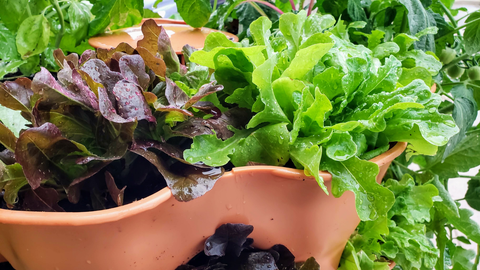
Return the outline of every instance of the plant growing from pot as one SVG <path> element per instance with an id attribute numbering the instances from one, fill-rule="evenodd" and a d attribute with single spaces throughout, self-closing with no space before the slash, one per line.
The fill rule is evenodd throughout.
<path id="1" fill-rule="evenodd" d="M 14 209 L 49 211 L 80 211 L 104 208 L 140 199 L 167 185 L 177 200 L 189 201 L 203 195 L 213 187 L 226 168 L 257 164 L 294 167 L 305 171 L 300 177 L 312 176 L 324 191 L 339 197 L 347 191 L 354 192 L 357 214 L 363 220 L 377 220 L 386 216 L 395 201 L 394 193 L 376 183 L 380 170 L 376 163 L 367 161 L 387 151 L 396 142 L 410 142 L 408 155 L 431 154 L 459 131 L 451 116 L 437 112 L 441 99 L 421 80 L 414 80 L 404 85 L 400 82 L 401 62 L 393 55 L 378 58 L 366 47 L 350 43 L 343 33 L 345 29 L 330 16 L 300 14 L 282 15 L 279 24 L 280 33 L 270 34 L 271 22 L 265 18 L 258 19 L 249 28 L 256 42 L 248 46 L 230 41 L 219 32 L 209 35 L 201 52 L 185 46 L 186 66 L 181 65 L 172 49 L 165 31 L 153 22 L 143 23 L 144 38 L 135 49 L 123 44 L 110 51 L 86 52 L 80 56 L 73 54 L 66 56 L 58 50 L 54 55 L 61 68 L 56 79 L 44 68 L 31 81 L 24 78 L 1 84 L 0 104 L 21 112 L 31 123 L 31 127 L 21 132 L 18 138 L 1 124 L 0 142 L 6 148 L 2 153 L 2 183 L 7 206 Z M 330 174 L 319 173 L 320 168 L 332 174 L 332 181 L 324 181 Z M 346 240 L 339 239 L 341 251 Z"/>
<path id="2" fill-rule="evenodd" d="M 20 71 L 20 75 L 29 76 L 39 71 L 41 65 L 54 73 L 60 69 L 53 57 L 53 51 L 59 47 L 66 52 L 74 52 L 80 54 L 93 47 L 88 45 L 88 38 L 98 34 L 107 29 L 114 29 L 131 26 L 140 23 L 144 15 L 149 16 L 155 15 L 150 11 L 143 9 L 143 1 L 120 1 L 114 0 L 107 3 L 99 1 L 66 1 L 24 0 L 20 1 L 2 0 L 0 4 L 3 8 L 0 12 L 0 40 L 4 45 L 0 50 L 0 79 L 8 74 Z M 17 77 L 21 76 L 11 76 L 8 78 Z"/>

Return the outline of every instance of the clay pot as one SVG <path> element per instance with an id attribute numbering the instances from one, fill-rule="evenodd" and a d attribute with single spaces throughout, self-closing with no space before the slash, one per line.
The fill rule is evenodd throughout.
<path id="1" fill-rule="evenodd" d="M 206 28 L 193 28 L 187 25 L 182 21 L 166 19 L 155 19 L 155 21 L 165 29 L 170 38 L 173 48 L 177 54 L 182 54 L 182 49 L 184 45 L 188 44 L 193 47 L 199 49 L 203 48 L 206 37 L 212 32 L 221 32 L 217 30 Z M 122 42 L 126 42 L 134 48 L 137 48 L 137 42 L 143 38 L 141 26 L 138 26 L 122 29 L 112 31 L 89 39 L 89 43 L 92 47 L 97 48 L 110 49 L 118 46 Z M 227 32 L 222 32 L 231 40 L 237 42 L 239 37 Z"/>
<path id="2" fill-rule="evenodd" d="M 339 198 L 326 195 L 312 177 L 306 177 L 301 170 L 270 166 L 237 167 L 220 178 L 212 190 L 202 197 L 186 203 L 175 201 L 168 187 L 144 199 L 127 205 L 102 211 L 75 213 L 52 213 L 0 210 L 0 252 L 17 270 L 128 270 L 132 269 L 153 270 L 173 270 L 202 250 L 205 239 L 212 234 L 219 225 L 226 223 L 243 223 L 253 225 L 255 229 L 251 237 L 255 239 L 254 247 L 268 248 L 276 244 L 284 244 L 292 251 L 298 262 L 314 256 L 324 270 L 336 269 L 347 241 L 360 221 L 356 212 L 353 192 L 347 192 Z M 381 167 L 376 181 L 380 182 L 392 160 L 404 151 L 407 143 L 397 143 L 393 148 L 372 160 Z M 331 174 L 321 171 L 327 187 L 331 190 Z"/>

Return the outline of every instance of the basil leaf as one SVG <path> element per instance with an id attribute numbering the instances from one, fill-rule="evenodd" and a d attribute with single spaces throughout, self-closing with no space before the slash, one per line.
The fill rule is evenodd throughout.
<path id="1" fill-rule="evenodd" d="M 93 21 L 90 22 L 89 29 L 89 36 L 93 36 L 101 32 L 106 28 L 116 29 L 119 28 L 123 28 L 135 25 L 141 22 L 143 13 L 143 0 L 99 0 L 94 2 L 91 12 L 95 17 Z"/>
<path id="2" fill-rule="evenodd" d="M 18 30 L 16 39 L 16 43 L 17 49 L 23 59 L 42 53 L 47 47 L 49 42 L 50 34 L 50 26 L 48 20 L 42 15 L 37 15 L 29 17 L 23 21 Z"/>
<path id="3" fill-rule="evenodd" d="M 28 0 L 1 0 L 0 3 L 1 8 L 0 11 L 0 18 L 7 28 L 14 33 L 17 32 L 18 28 L 22 23 L 28 16 L 27 10 Z"/>
<path id="4" fill-rule="evenodd" d="M 177 7 L 178 11 L 186 23 L 195 28 L 199 28 L 205 25 L 208 21 L 212 12 L 213 11 L 209 0 L 175 0 Z"/>

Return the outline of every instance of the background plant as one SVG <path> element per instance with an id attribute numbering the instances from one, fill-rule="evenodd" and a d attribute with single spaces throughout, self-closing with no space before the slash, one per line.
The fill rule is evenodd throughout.
<path id="1" fill-rule="evenodd" d="M 29 76 L 39 71 L 41 65 L 51 71 L 58 71 L 58 67 L 53 57 L 53 50 L 59 48 L 66 52 L 74 52 L 80 54 L 89 49 L 93 49 L 88 43 L 88 38 L 101 33 L 106 29 L 114 29 L 131 26 L 140 23 L 144 15 L 143 0 L 101 0 L 95 1 L 59 0 L 1 0 L 0 21 L 0 41 L 3 45 L 0 49 L 0 79 L 11 73 L 16 73 L 18 69 L 22 75 Z M 148 17 L 155 17 L 154 13 L 147 10 Z"/>

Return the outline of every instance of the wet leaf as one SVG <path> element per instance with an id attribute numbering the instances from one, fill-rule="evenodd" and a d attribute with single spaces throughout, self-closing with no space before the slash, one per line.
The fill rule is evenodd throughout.
<path id="1" fill-rule="evenodd" d="M 13 110 L 18 110 L 24 112 L 30 113 L 32 108 L 30 101 L 34 91 L 31 90 L 32 82 L 27 78 L 20 78 L 14 81 L 8 81 L 4 83 L 0 83 L 0 105 L 2 105 Z"/>
<path id="2" fill-rule="evenodd" d="M 216 181 L 224 174 L 224 168 L 216 168 L 204 169 L 191 166 L 187 166 L 182 170 L 182 174 L 173 173 L 166 165 L 164 161 L 155 153 L 142 149 L 136 149 L 131 151 L 143 157 L 155 166 L 165 179 L 169 188 L 171 189 L 173 195 L 177 200 L 187 202 L 203 195 L 207 192 L 212 189 Z"/>
<path id="3" fill-rule="evenodd" d="M 196 94 L 185 103 L 184 108 L 187 109 L 191 107 L 194 104 L 206 96 L 223 90 L 223 86 L 221 85 L 214 85 L 217 83 L 214 81 L 200 87 L 200 88 Z"/>
<path id="4" fill-rule="evenodd" d="M 244 245 L 247 240 L 248 236 L 252 233 L 254 228 L 251 225 L 227 223 L 222 225 L 216 229 L 215 233 L 206 240 L 204 247 L 204 251 L 207 256 L 224 256 L 229 252 L 237 257 L 239 257 L 244 248 Z"/>
<path id="5" fill-rule="evenodd" d="M 137 47 L 137 51 L 145 62 L 146 66 L 147 66 L 152 70 L 153 70 L 156 75 L 163 77 L 165 77 L 166 71 L 166 67 L 165 63 L 161 58 L 157 57 L 145 48 L 141 47 Z"/>
<path id="6" fill-rule="evenodd" d="M 74 68 L 78 68 L 79 60 L 79 58 L 77 54 L 75 53 L 70 54 L 67 56 L 65 56 L 65 55 L 61 49 L 57 49 L 53 51 L 53 56 L 57 65 L 62 69 L 64 68 L 64 61 L 70 62 L 76 67 Z"/>
<path id="7" fill-rule="evenodd" d="M 145 63 L 140 55 L 126 55 L 121 57 L 119 61 L 119 66 L 122 76 L 128 81 L 136 83 L 138 85 L 145 91 L 148 87 L 150 83 L 150 79 L 149 75 L 145 72 Z"/>

